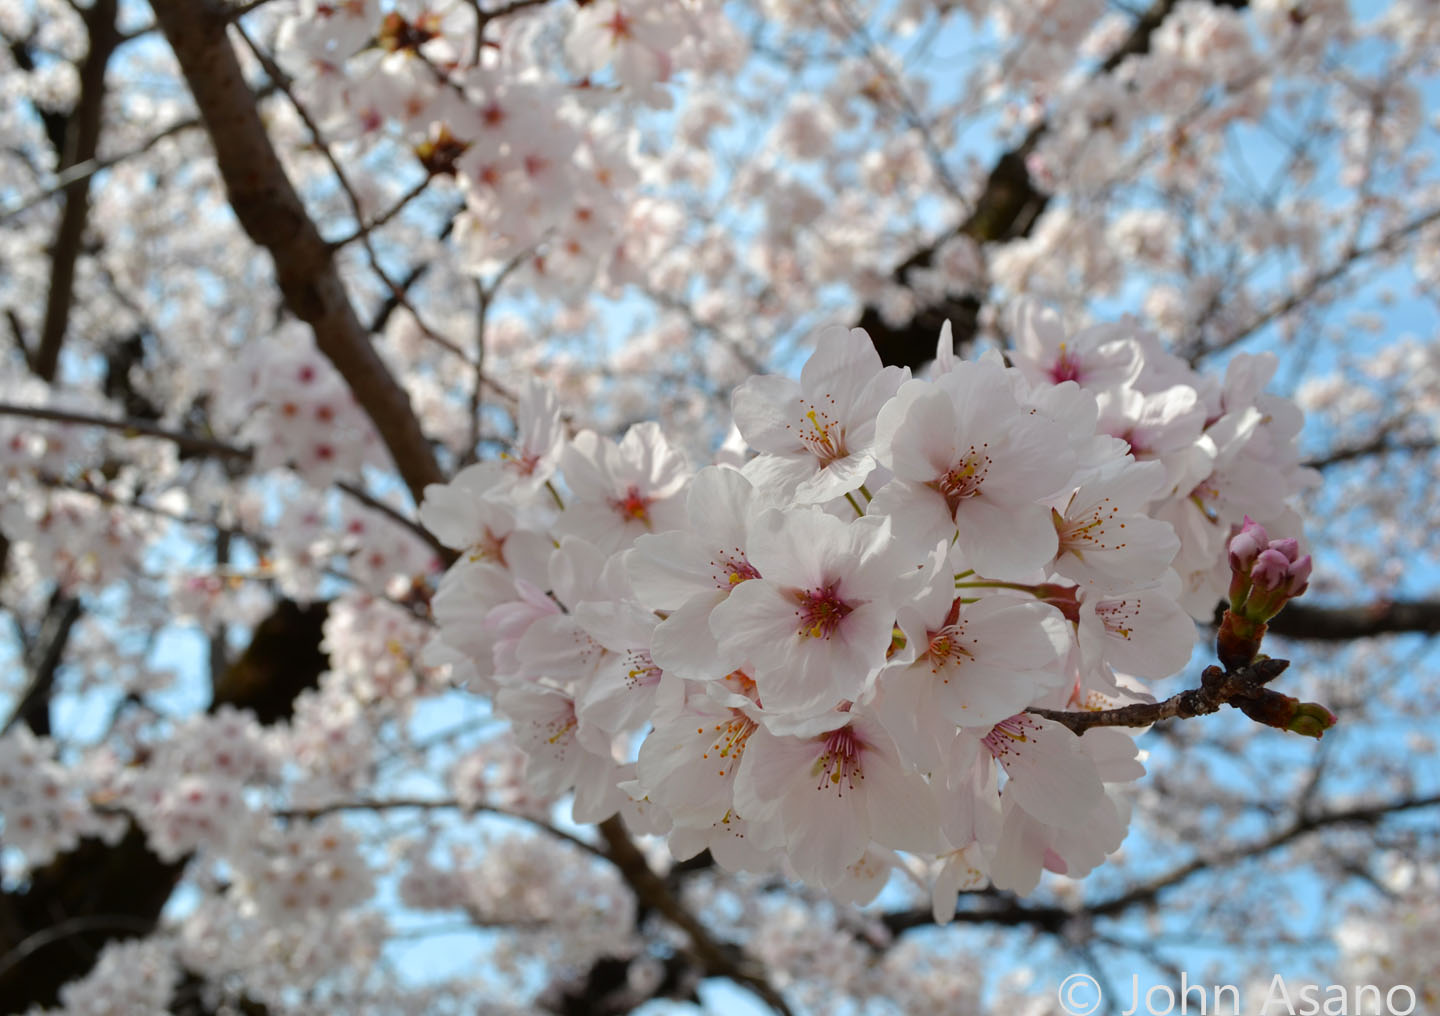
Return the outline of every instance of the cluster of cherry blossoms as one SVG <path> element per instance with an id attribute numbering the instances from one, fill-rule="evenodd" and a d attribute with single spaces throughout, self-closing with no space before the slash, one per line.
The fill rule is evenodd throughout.
<path id="1" fill-rule="evenodd" d="M 640 177 L 634 135 L 622 110 L 600 115 L 621 94 L 645 106 L 668 107 L 673 99 L 663 85 L 677 69 L 732 65 L 744 55 L 744 43 L 716 5 L 674 0 L 603 0 L 554 12 L 542 8 L 476 26 L 476 4 L 400 2 L 386 13 L 375 0 L 308 4 L 284 22 L 277 38 L 277 59 L 296 79 L 298 96 L 331 139 L 369 146 L 388 137 L 413 150 L 429 174 L 455 178 L 465 196 L 465 209 L 457 221 L 457 236 L 466 262 L 482 270 L 531 256 L 532 281 L 544 291 L 576 296 L 602 278 L 611 283 L 634 281 L 637 261 L 648 261 L 646 234 L 674 233 L 680 224 L 672 213 L 668 229 L 653 225 L 654 210 L 633 198 Z"/>
<path id="2" fill-rule="evenodd" d="M 421 521 L 461 557 L 446 574 L 431 605 L 438 628 L 426 662 L 453 664 L 511 720 L 533 791 L 552 798 L 573 792 L 576 821 L 598 821 L 621 810 L 638 830 L 665 835 L 679 859 L 708 848 L 726 869 L 765 870 L 777 865 L 846 899 L 873 898 L 903 850 L 933 863 L 936 917 L 947 920 L 957 889 L 984 883 L 1029 892 L 1044 869 L 1082 876 L 1122 842 L 1128 809 L 1115 790 L 1143 773 L 1132 737 L 1111 729 L 1080 736 L 1028 709 L 1095 709 L 1148 700 L 1138 681 L 1166 677 L 1187 665 L 1196 637 L 1191 614 L 1208 619 L 1231 577 L 1225 545 L 1246 511 L 1295 532 L 1287 500 L 1307 481 L 1294 449 L 1300 414 L 1285 400 L 1261 392 L 1275 366 L 1269 357 L 1236 357 L 1222 382 L 1200 377 L 1130 322 L 1066 331 L 1054 314 L 1024 303 L 1014 313 L 1011 358 L 956 359 L 946 328 L 931 378 L 884 366 L 864 330 L 824 329 L 799 378 L 754 377 L 733 393 L 734 435 L 713 464 L 694 473 L 655 423 L 636 424 L 618 442 L 586 430 L 567 437 L 555 398 L 536 382 L 522 391 L 516 448 L 427 489 Z"/>

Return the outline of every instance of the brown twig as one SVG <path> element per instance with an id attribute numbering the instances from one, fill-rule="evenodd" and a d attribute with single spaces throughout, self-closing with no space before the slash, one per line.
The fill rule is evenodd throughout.
<path id="1" fill-rule="evenodd" d="M 23 406 L 10 403 L 0 403 L 0 415 L 23 417 L 60 423 L 93 426 L 117 431 L 129 437 L 149 437 L 171 442 L 183 451 L 222 458 L 250 459 L 254 453 L 251 448 L 232 445 L 209 437 L 170 430 L 151 421 L 111 417 L 38 406 Z"/>
<path id="2" fill-rule="evenodd" d="M 37 346 L 27 358 L 34 373 L 44 381 L 53 381 L 59 365 L 59 355 L 69 324 L 78 260 L 82 249 L 89 211 L 89 175 L 77 178 L 64 188 L 64 205 L 52 246 L 51 272 L 43 322 Z M 80 97 L 67 125 L 63 152 L 59 152 L 61 171 L 94 160 L 98 151 L 105 100 L 105 80 L 108 61 L 121 40 L 116 26 L 118 14 L 117 0 L 98 0 L 82 13 L 89 40 L 89 50 L 79 69 Z"/>
<path id="3" fill-rule="evenodd" d="M 606 855 L 614 864 L 636 895 L 641 904 L 659 913 L 689 936 L 691 947 L 700 963 L 710 975 L 728 978 L 754 991 L 782 1016 L 791 1016 L 792 1011 L 782 996 L 764 977 L 759 967 L 744 963 L 713 938 L 703 923 L 680 902 L 661 877 L 654 872 L 618 817 L 613 816 L 599 824 L 598 828 L 607 845 Z"/>
<path id="4" fill-rule="evenodd" d="M 455 552 L 440 542 L 437 537 L 418 522 L 384 501 L 375 497 L 356 484 L 345 481 L 336 481 L 335 486 L 371 510 L 384 515 L 392 521 L 411 532 L 433 549 L 446 561 L 453 559 Z"/>
<path id="5" fill-rule="evenodd" d="M 1027 712 L 1061 723 L 1080 736 L 1091 728 L 1120 726 L 1131 727 L 1149 726 L 1162 720 L 1193 717 L 1215 713 L 1224 705 L 1253 697 L 1288 667 L 1290 661 L 1264 658 L 1229 673 L 1213 666 L 1205 670 L 1200 688 L 1186 690 L 1160 702 L 1138 703 L 1106 710 L 1088 711 L 1072 711 L 1030 708 Z"/>
<path id="6" fill-rule="evenodd" d="M 155 0 L 154 11 L 183 71 L 210 136 L 232 208 L 247 234 L 273 256 L 277 280 L 290 311 L 313 328 L 319 350 L 333 363 L 376 428 L 413 497 L 418 504 L 427 485 L 445 481 L 443 473 L 406 393 L 378 354 L 352 306 L 329 245 L 323 240 L 280 163 L 227 33 L 231 10 L 216 0 Z"/>
<path id="7" fill-rule="evenodd" d="M 544 820 L 482 804 L 466 804 L 454 799 L 420 798 L 391 798 L 373 800 L 339 801 L 308 808 L 279 809 L 271 813 L 279 819 L 303 819 L 310 820 L 341 812 L 378 812 L 403 810 L 426 811 L 455 811 L 463 813 L 482 813 L 523 820 L 543 831 L 564 840 L 594 856 L 609 860 L 609 855 L 593 843 L 553 826 Z"/>

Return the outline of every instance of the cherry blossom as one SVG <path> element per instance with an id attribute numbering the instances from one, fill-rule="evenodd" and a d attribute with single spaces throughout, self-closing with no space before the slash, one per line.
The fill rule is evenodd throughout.
<path id="1" fill-rule="evenodd" d="M 1420 0 L 1151 4 L 760 0 L 305 0 L 283 4 L 26 2 L 0 11 L 2 263 L 0 384 L 0 692 L 0 996 L 35 1014 L 178 1010 L 383 1013 L 627 1011 L 701 998 L 725 979 L 778 1012 L 1050 1012 L 1058 954 L 1103 965 L 1136 941 L 1157 969 L 1192 959 L 1186 929 L 1218 915 L 1245 964 L 1319 957 L 1327 929 L 1257 905 L 1293 873 L 1336 934 L 1343 976 L 1423 984 L 1436 866 L 1421 832 L 1433 809 L 1430 658 L 1396 634 L 1431 630 L 1432 498 L 1440 374 L 1427 312 L 1439 271 L 1435 17 Z"/>
<path id="2" fill-rule="evenodd" d="M 779 376 L 754 377 L 735 391 L 732 401 L 736 426 L 749 444 L 763 454 L 747 469 L 753 481 L 781 486 L 799 503 L 822 502 L 859 488 L 876 463 L 876 414 L 903 382 L 906 371 L 882 365 L 868 336 L 861 330 L 830 327 L 816 335 L 816 351 L 802 371 L 799 383 Z"/>

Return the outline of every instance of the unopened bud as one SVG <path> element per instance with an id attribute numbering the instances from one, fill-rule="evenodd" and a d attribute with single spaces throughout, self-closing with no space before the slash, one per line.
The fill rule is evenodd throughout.
<path id="1" fill-rule="evenodd" d="M 1273 591 L 1280 588 L 1286 584 L 1290 561 L 1279 551 L 1267 548 L 1260 553 L 1252 565 L 1250 576 L 1254 585 L 1265 591 Z"/>
<path id="2" fill-rule="evenodd" d="M 1268 549 L 1279 552 L 1290 562 L 1295 562 L 1299 557 L 1299 544 L 1296 538 L 1286 538 L 1268 541 Z"/>
<path id="3" fill-rule="evenodd" d="M 1261 551 L 1269 545 L 1268 537 L 1263 527 L 1256 523 L 1247 515 L 1241 528 L 1230 540 L 1228 549 L 1230 566 L 1233 571 L 1248 575 L 1252 565 Z"/>
<path id="4" fill-rule="evenodd" d="M 1301 555 L 1299 541 L 1292 537 L 1270 540 L 1264 528 L 1245 515 L 1244 524 L 1231 538 L 1228 545 L 1228 557 L 1232 574 L 1229 590 L 1229 607 L 1237 619 L 1262 625 L 1278 614 L 1288 600 L 1303 593 L 1307 587 L 1312 565 L 1310 555 Z"/>
<path id="5" fill-rule="evenodd" d="M 1301 595 L 1308 587 L 1308 582 L 1312 569 L 1312 560 L 1310 555 L 1306 555 L 1293 562 L 1289 570 L 1288 583 L 1286 589 L 1287 597 L 1292 598 Z"/>
<path id="6" fill-rule="evenodd" d="M 1337 717 L 1325 707 L 1316 703 L 1302 702 L 1292 697 L 1267 689 L 1256 696 L 1232 701 L 1242 712 L 1258 723 L 1319 739 L 1326 730 L 1335 725 Z"/>
<path id="7" fill-rule="evenodd" d="M 1318 739 L 1323 736 L 1324 731 L 1335 725 L 1338 719 L 1329 709 L 1317 703 L 1304 702 L 1299 704 L 1286 729 L 1293 732 Z"/>

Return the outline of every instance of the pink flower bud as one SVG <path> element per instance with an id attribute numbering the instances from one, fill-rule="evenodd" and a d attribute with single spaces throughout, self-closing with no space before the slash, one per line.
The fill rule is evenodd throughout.
<path id="1" fill-rule="evenodd" d="M 1281 551 L 1267 548 L 1255 559 L 1250 573 L 1252 581 L 1258 588 L 1268 591 L 1273 591 L 1285 585 L 1288 580 L 1290 562 Z"/>
<path id="2" fill-rule="evenodd" d="M 1312 560 L 1310 555 L 1305 555 L 1292 563 L 1288 572 L 1288 582 L 1285 593 L 1289 597 L 1296 597 L 1302 594 L 1308 587 L 1308 582 L 1312 569 Z"/>
<path id="3" fill-rule="evenodd" d="M 1268 548 L 1282 553 L 1288 561 L 1295 562 L 1299 556 L 1299 547 L 1298 540 L 1293 538 L 1282 539 L 1269 541 Z"/>
<path id="4" fill-rule="evenodd" d="M 1229 559 L 1232 570 L 1239 573 L 1248 574 L 1252 565 L 1260 553 L 1268 544 L 1268 537 L 1263 527 L 1253 522 L 1247 514 L 1239 532 L 1231 538 L 1229 545 Z"/>

